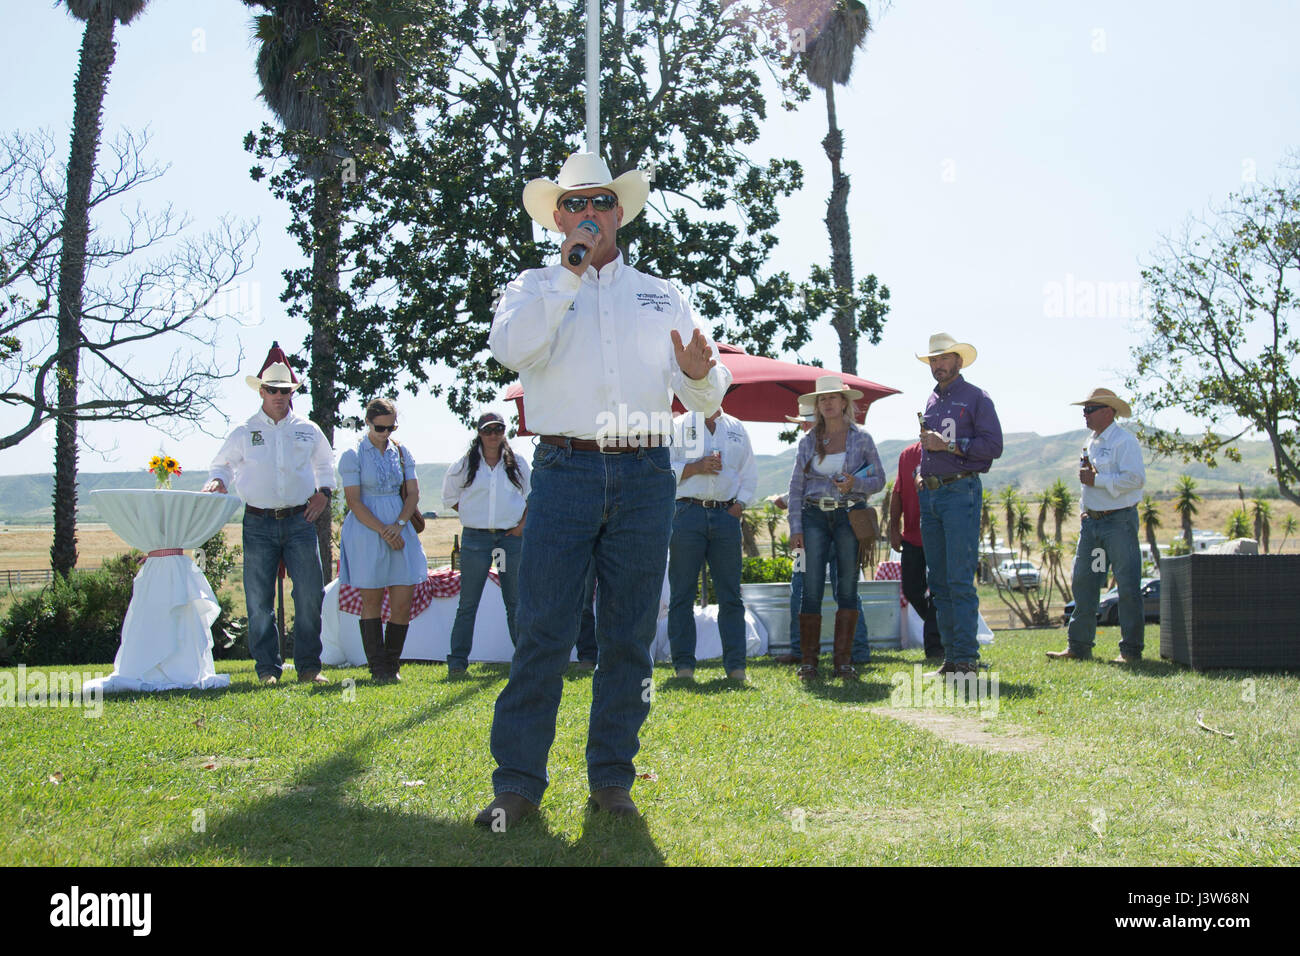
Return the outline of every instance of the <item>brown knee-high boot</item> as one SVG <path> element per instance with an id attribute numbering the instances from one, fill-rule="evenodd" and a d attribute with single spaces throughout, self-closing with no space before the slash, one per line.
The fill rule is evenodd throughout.
<path id="1" fill-rule="evenodd" d="M 807 614 L 801 613 L 799 617 L 800 631 L 800 642 L 802 663 L 798 670 L 799 679 L 807 681 L 817 678 L 821 638 L 820 634 L 822 617 L 820 614 Z"/>
<path id="2" fill-rule="evenodd" d="M 834 628 L 833 663 L 835 677 L 850 680 L 857 680 L 857 672 L 852 663 L 852 647 L 858 616 L 857 609 L 839 609 L 836 613 Z"/>
<path id="3" fill-rule="evenodd" d="M 359 623 L 362 642 L 367 664 L 370 670 L 372 678 L 377 681 L 384 679 L 386 671 L 384 656 L 383 631 L 383 623 L 381 619 L 362 619 Z"/>

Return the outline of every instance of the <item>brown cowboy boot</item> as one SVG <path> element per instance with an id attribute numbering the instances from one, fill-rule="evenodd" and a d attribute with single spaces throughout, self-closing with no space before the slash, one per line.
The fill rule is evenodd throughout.
<path id="1" fill-rule="evenodd" d="M 857 609 L 838 609 L 835 616 L 834 631 L 833 660 L 835 677 L 847 680 L 857 680 L 857 670 L 852 664 L 852 647 L 858 616 Z"/>
<path id="2" fill-rule="evenodd" d="M 378 682 L 385 680 L 387 674 L 383 638 L 383 623 L 381 619 L 362 619 L 359 624 L 363 648 L 372 679 Z"/>
<path id="3" fill-rule="evenodd" d="M 799 615 L 800 633 L 800 642 L 802 661 L 797 673 L 801 680 L 809 681 L 818 678 L 818 662 L 821 639 L 820 635 L 822 616 L 818 614 L 801 614 Z"/>

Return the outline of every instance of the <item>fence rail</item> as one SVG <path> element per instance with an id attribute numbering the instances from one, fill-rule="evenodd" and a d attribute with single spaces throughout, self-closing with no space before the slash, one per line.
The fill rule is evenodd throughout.
<path id="1" fill-rule="evenodd" d="M 12 591 L 15 587 L 48 583 L 52 580 L 54 571 L 50 568 L 40 569 L 12 569 L 0 571 L 0 574 L 4 574 L 8 589 Z"/>

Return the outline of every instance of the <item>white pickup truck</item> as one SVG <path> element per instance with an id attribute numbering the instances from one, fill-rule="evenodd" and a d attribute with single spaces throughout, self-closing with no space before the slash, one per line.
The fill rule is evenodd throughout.
<path id="1" fill-rule="evenodd" d="M 1040 583 L 1040 572 L 1033 564 L 1027 561 L 1005 560 L 994 569 L 994 577 L 997 584 L 1010 589 L 1025 589 L 1038 587 Z"/>

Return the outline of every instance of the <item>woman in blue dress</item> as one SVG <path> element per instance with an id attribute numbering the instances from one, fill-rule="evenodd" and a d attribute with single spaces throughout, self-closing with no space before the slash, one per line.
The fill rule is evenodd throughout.
<path id="1" fill-rule="evenodd" d="M 410 519 L 418 509 L 418 485 L 414 460 L 409 450 L 390 438 L 397 427 L 396 407 L 391 401 L 377 397 L 368 404 L 365 417 L 370 429 L 355 450 L 347 450 L 340 458 L 339 471 L 349 511 L 342 528 L 339 582 L 358 588 L 362 597 L 360 628 L 364 650 L 373 679 L 382 683 L 400 681 L 400 662 L 407 631 L 415 586 L 427 578 L 427 561 Z M 385 589 L 389 591 L 390 617 L 385 633 L 381 617 Z M 405 479 L 405 500 L 400 494 Z"/>

